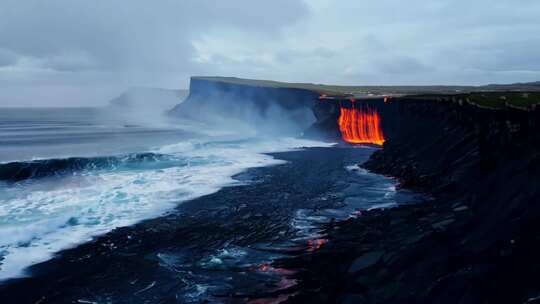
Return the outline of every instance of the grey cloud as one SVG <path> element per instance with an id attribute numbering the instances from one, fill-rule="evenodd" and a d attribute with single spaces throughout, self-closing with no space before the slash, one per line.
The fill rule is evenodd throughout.
<path id="1" fill-rule="evenodd" d="M 100 67 L 99 63 L 90 55 L 84 52 L 77 51 L 75 52 L 66 52 L 48 57 L 42 59 L 41 65 L 45 68 L 53 69 L 54 70 L 64 72 L 73 72 L 89 70 L 95 69 L 99 69 Z"/>
<path id="2" fill-rule="evenodd" d="M 0 98 L 0 105 L 10 102 L 3 96 L 16 97 L 22 86 L 32 92 L 40 92 L 51 102 L 67 96 L 73 100 L 80 90 L 82 104 L 102 97 L 105 92 L 119 91 L 129 86 L 187 87 L 189 76 L 206 74 L 321 83 L 364 84 L 454 84 L 531 81 L 540 79 L 540 18 L 540 0 L 429 0 L 381 0 L 377 1 L 357 0 L 228 0 L 164 0 L 151 2 L 140 0 L 106 0 L 84 1 L 58 0 L 2 0 L 0 4 L 0 86 L 4 94 Z M 99 88 L 104 88 L 99 95 L 91 95 Z"/>
<path id="3" fill-rule="evenodd" d="M 475 49 L 480 58 L 475 62 L 471 60 L 470 65 L 477 68 L 492 71 L 533 71 L 540 72 L 540 37 L 538 40 L 528 41 L 510 41 L 503 44 L 493 44 L 481 49 Z"/>
<path id="4" fill-rule="evenodd" d="M 329 48 L 323 47 L 318 47 L 308 50 L 286 50 L 276 53 L 275 59 L 280 62 L 285 64 L 301 60 L 323 60 L 330 59 L 336 55 L 335 51 Z"/>
<path id="5" fill-rule="evenodd" d="M 391 75 L 396 74 L 401 74 L 405 73 L 411 75 L 425 72 L 431 70 L 432 68 L 426 65 L 419 60 L 415 58 L 404 56 L 394 55 L 394 56 L 380 60 L 375 60 L 375 68 L 382 72 L 382 73 Z"/>
<path id="6" fill-rule="evenodd" d="M 189 63 L 189 58 L 193 51 L 190 40 L 202 32 L 214 29 L 237 28 L 272 35 L 278 34 L 280 26 L 294 21 L 306 13 L 306 8 L 301 2 L 280 0 L 269 5 L 263 2 L 243 0 L 231 1 L 190 0 L 184 1 L 161 1 L 155 5 L 145 1 L 71 1 L 59 0 L 41 1 L 33 0 L 21 2 L 9 0 L 2 5 L 4 14 L 0 14 L 0 28 L 1 46 L 14 52 L 48 61 L 59 61 L 58 57 L 71 53 L 86 54 L 95 59 L 100 67 L 111 69 L 132 68 L 161 68 L 165 66 L 182 68 Z M 72 64 L 56 63 L 51 62 L 51 66 L 59 65 L 61 69 Z"/>
<path id="7" fill-rule="evenodd" d="M 17 63 L 18 59 L 18 58 L 15 53 L 12 52 L 7 50 L 3 49 L 0 48 L 0 68 L 3 67 L 14 65 Z"/>
<path id="8" fill-rule="evenodd" d="M 249 0 L 216 1 L 208 0 L 167 0 L 152 2 L 139 0 L 121 1 L 96 0 L 90 1 L 52 0 L 47 1 L 33 0 L 24 1 L 5 0 L 0 3 L 0 48 L 27 59 L 24 66 L 17 72 L 17 79 L 22 79 L 22 69 L 27 73 L 27 79 L 35 79 L 39 68 L 68 73 L 63 81 L 61 76 L 57 85 L 74 77 L 87 81 L 109 83 L 113 81 L 122 85 L 126 82 L 135 85 L 157 85 L 165 78 L 170 86 L 173 78 L 185 80 L 176 86 L 186 86 L 185 79 L 191 74 L 206 71 L 192 60 L 196 54 L 191 42 L 211 32 L 241 31 L 255 37 L 267 39 L 280 39 L 283 27 L 293 24 L 309 14 L 309 7 L 300 0 L 255 1 Z M 0 53 L 0 61 L 12 65 L 14 61 Z M 96 77 L 92 80 L 87 78 L 92 75 Z"/>

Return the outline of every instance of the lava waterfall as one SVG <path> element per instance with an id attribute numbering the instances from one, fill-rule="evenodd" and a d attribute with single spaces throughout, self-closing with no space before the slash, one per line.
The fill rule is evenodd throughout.
<path id="1" fill-rule="evenodd" d="M 385 141 L 381 126 L 381 120 L 377 110 L 365 105 L 358 108 L 355 107 L 354 101 L 352 104 L 352 108 L 342 107 L 340 109 L 340 115 L 338 121 L 339 127 L 343 140 L 350 143 L 359 144 L 367 144 L 382 145 Z"/>

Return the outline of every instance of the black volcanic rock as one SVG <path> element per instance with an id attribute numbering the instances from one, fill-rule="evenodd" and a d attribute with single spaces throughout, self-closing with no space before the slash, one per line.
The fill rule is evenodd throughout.
<path id="1" fill-rule="evenodd" d="M 540 201 L 540 188 L 537 181 L 540 174 L 540 169 L 537 165 L 540 148 L 540 119 L 538 111 L 500 110 L 488 110 L 465 104 L 428 100 L 402 100 L 394 104 L 396 117 L 382 116 L 387 120 L 399 121 L 388 137 L 383 149 L 373 154 L 364 167 L 377 172 L 398 177 L 402 186 L 432 194 L 433 200 L 429 203 L 399 207 L 391 210 L 364 212 L 360 218 L 335 224 L 327 230 L 330 242 L 318 252 L 282 261 L 286 267 L 300 269 L 296 277 L 301 283 L 296 289 L 287 291 L 295 295 L 287 299 L 287 303 L 346 303 L 354 300 L 358 303 L 527 303 L 536 301 L 540 293 Z"/>
<path id="2" fill-rule="evenodd" d="M 349 273 L 355 273 L 376 265 L 380 260 L 384 254 L 384 251 L 376 251 L 372 252 L 369 252 L 362 255 L 355 259 L 352 263 L 348 270 Z"/>

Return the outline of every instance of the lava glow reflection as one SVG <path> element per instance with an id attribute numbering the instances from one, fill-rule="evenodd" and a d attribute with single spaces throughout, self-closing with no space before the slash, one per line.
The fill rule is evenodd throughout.
<path id="1" fill-rule="evenodd" d="M 376 110 L 366 106 L 359 109 L 355 108 L 355 103 L 352 103 L 352 108 L 341 107 L 340 112 L 340 116 L 338 120 L 339 127 L 344 141 L 356 144 L 367 144 L 382 145 L 385 141 L 383 133 L 380 124 L 381 120 L 379 115 Z"/>

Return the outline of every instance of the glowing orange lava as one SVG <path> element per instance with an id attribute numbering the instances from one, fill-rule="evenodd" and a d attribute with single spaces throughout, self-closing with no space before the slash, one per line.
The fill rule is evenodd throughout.
<path id="1" fill-rule="evenodd" d="M 368 107 L 360 109 L 356 109 L 353 102 L 352 104 L 352 108 L 341 107 L 340 112 L 340 116 L 338 120 L 339 127 L 344 141 L 356 144 L 367 144 L 382 145 L 385 141 L 383 133 L 380 125 L 381 120 L 376 110 Z"/>

